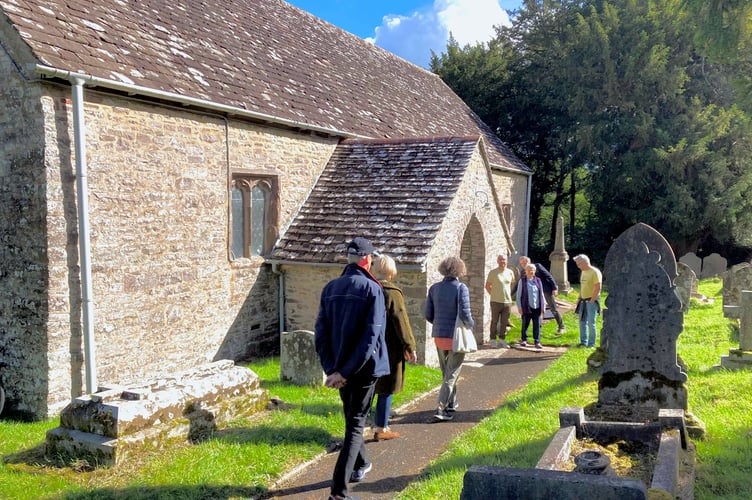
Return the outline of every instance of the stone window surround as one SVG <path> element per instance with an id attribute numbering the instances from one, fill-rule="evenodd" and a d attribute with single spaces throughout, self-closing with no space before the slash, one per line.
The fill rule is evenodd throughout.
<path id="1" fill-rule="evenodd" d="M 233 169 L 231 174 L 229 200 L 232 206 L 232 191 L 237 187 L 245 192 L 243 209 L 246 215 L 246 224 L 243 230 L 243 255 L 233 256 L 233 224 L 232 215 L 233 211 L 231 205 L 228 223 L 228 258 L 231 262 L 241 259 L 251 259 L 259 256 L 251 255 L 252 242 L 251 237 L 251 201 L 250 194 L 255 187 L 261 187 L 268 195 L 266 200 L 264 226 L 264 245 L 262 249 L 262 256 L 268 253 L 278 237 L 277 233 L 279 214 L 279 186 L 278 175 L 258 172 L 246 169 Z"/>

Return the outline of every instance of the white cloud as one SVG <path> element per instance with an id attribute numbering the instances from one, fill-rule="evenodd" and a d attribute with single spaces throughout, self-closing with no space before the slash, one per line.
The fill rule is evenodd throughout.
<path id="1" fill-rule="evenodd" d="M 498 0 L 435 0 L 433 5 L 416 11 L 408 15 L 385 15 L 380 26 L 375 29 L 375 37 L 369 40 L 378 46 L 390 51 L 409 61 L 424 67 L 429 66 L 431 50 L 438 54 L 445 51 L 450 32 L 461 46 L 490 40 L 495 35 L 494 26 L 510 24 L 508 15 L 500 6 Z"/>

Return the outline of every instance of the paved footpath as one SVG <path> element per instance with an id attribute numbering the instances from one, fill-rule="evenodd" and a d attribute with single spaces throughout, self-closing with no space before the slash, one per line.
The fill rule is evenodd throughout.
<path id="1" fill-rule="evenodd" d="M 390 427 L 402 435 L 399 439 L 375 442 L 367 428 L 365 435 L 368 456 L 374 465 L 364 482 L 350 484 L 350 494 L 363 500 L 380 499 L 391 499 L 419 476 L 429 463 L 440 455 L 454 436 L 474 426 L 501 405 L 508 394 L 520 388 L 544 369 L 563 352 L 562 348 L 546 348 L 542 353 L 531 350 L 493 348 L 482 345 L 480 350 L 466 357 L 458 386 L 458 409 L 453 420 L 448 422 L 435 422 L 433 418 L 436 408 L 437 389 L 395 410 L 398 415 L 390 419 Z M 321 456 L 283 477 L 264 498 L 276 498 L 288 500 L 328 499 L 331 477 L 338 451 Z"/>

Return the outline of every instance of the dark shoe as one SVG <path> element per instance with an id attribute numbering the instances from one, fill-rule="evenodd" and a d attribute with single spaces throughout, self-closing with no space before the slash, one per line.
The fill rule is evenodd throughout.
<path id="1" fill-rule="evenodd" d="M 439 421 L 449 421 L 453 419 L 454 417 L 447 411 L 443 409 L 439 408 L 438 408 L 436 413 L 434 416 L 435 419 Z"/>
<path id="2" fill-rule="evenodd" d="M 453 404 L 455 405 L 450 405 L 446 407 L 445 411 L 448 412 L 452 413 L 456 411 L 459 405 L 458 403 Z"/>
<path id="3" fill-rule="evenodd" d="M 381 432 L 374 432 L 374 438 L 376 441 L 383 440 L 387 440 L 396 439 L 400 437 L 400 433 L 393 431 L 387 429 Z"/>
<path id="4" fill-rule="evenodd" d="M 350 481 L 356 483 L 365 480 L 367 473 L 372 470 L 373 464 L 369 462 L 365 464 L 361 467 L 353 472 L 351 476 Z"/>
<path id="5" fill-rule="evenodd" d="M 342 497 L 342 496 L 329 495 L 329 500 L 360 500 L 360 497 L 346 496 Z"/>

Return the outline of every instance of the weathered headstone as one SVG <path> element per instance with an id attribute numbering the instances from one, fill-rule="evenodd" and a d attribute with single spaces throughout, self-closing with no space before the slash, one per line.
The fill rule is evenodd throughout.
<path id="1" fill-rule="evenodd" d="M 713 253 L 703 259 L 701 278 L 702 279 L 720 276 L 727 271 L 727 259 L 724 258 L 717 253 Z"/>
<path id="2" fill-rule="evenodd" d="M 569 256 L 565 249 L 564 240 L 564 224 L 563 217 L 560 216 L 557 222 L 554 249 L 549 256 L 551 267 L 550 271 L 558 286 L 560 292 L 565 294 L 571 292 L 571 287 L 568 278 L 568 274 L 566 262 L 569 260 Z"/>
<path id="3" fill-rule="evenodd" d="M 300 386 L 318 386 L 323 385 L 325 378 L 315 347 L 314 333 L 306 330 L 297 330 L 290 332 L 282 332 L 280 339 L 280 378 L 284 381 L 288 381 Z"/>
<path id="4" fill-rule="evenodd" d="M 683 317 L 680 300 L 675 290 L 676 262 L 673 252 L 664 238 L 653 227 L 640 223 L 623 232 L 612 245 L 606 258 L 604 273 L 609 291 L 604 312 L 602 343 L 606 337 L 607 359 L 601 369 L 602 376 L 599 382 L 599 402 L 608 405 L 636 405 L 654 408 L 687 408 L 686 374 L 682 372 L 677 362 L 676 341 L 683 328 Z"/>
<path id="5" fill-rule="evenodd" d="M 752 368 L 752 290 L 743 290 L 741 293 L 740 305 L 736 314 L 739 318 L 739 349 L 731 349 L 728 356 L 722 356 L 721 363 L 722 367 L 729 369 Z"/>
<path id="6" fill-rule="evenodd" d="M 682 263 L 678 263 L 677 266 L 678 275 L 675 281 L 677 295 L 679 296 L 682 306 L 682 310 L 685 314 L 689 311 L 690 299 L 692 295 L 693 286 L 696 289 L 695 283 L 697 279 L 695 274 L 690 267 Z"/>
<path id="7" fill-rule="evenodd" d="M 694 272 L 696 276 L 700 276 L 702 269 L 702 260 L 694 252 L 690 252 L 681 257 L 678 261 L 690 267 L 690 269 Z"/>
<path id="8" fill-rule="evenodd" d="M 738 320 L 741 302 L 741 294 L 742 290 L 752 290 L 752 264 L 748 263 L 741 263 L 733 266 L 723 274 L 723 285 L 722 289 L 723 309 L 724 317 Z"/>

